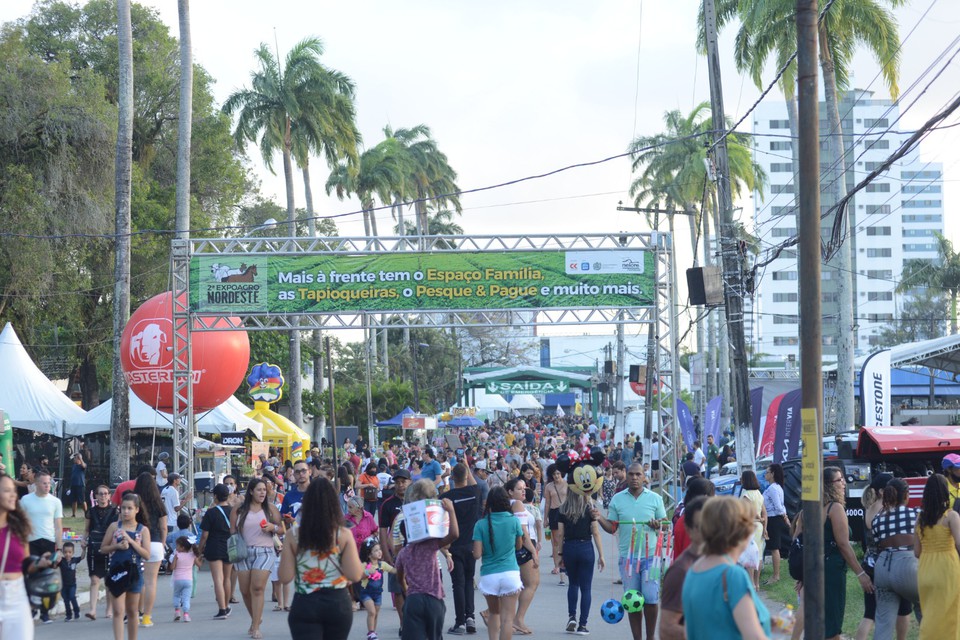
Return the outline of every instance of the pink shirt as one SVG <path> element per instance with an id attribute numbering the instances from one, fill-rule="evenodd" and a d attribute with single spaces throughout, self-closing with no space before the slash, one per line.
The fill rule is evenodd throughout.
<path id="1" fill-rule="evenodd" d="M 26 551 L 22 542 L 18 537 L 12 534 L 12 531 L 9 525 L 0 530 L 0 557 L 1 559 L 9 538 L 9 548 L 7 552 L 7 558 L 5 566 L 0 567 L 0 573 L 10 573 L 12 574 L 21 573 L 23 560 L 26 556 Z"/>
<path id="2" fill-rule="evenodd" d="M 192 551 L 185 551 L 176 550 L 176 566 L 173 571 L 173 580 L 188 580 L 192 581 L 193 577 L 192 570 L 196 557 Z"/>
<path id="3" fill-rule="evenodd" d="M 241 533 L 244 540 L 248 546 L 261 547 L 273 547 L 272 533 L 265 532 L 261 527 L 261 522 L 266 518 L 266 514 L 262 510 L 257 512 L 251 511 L 246 514 Z M 272 530 L 272 527 L 267 528 Z"/>

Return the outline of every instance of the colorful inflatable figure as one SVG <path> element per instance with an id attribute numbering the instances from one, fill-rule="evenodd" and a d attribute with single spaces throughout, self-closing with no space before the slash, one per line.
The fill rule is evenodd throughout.
<path id="1" fill-rule="evenodd" d="M 261 362 L 253 367 L 247 379 L 250 397 L 257 401 L 275 403 L 281 399 L 284 380 L 280 367 L 276 365 Z"/>

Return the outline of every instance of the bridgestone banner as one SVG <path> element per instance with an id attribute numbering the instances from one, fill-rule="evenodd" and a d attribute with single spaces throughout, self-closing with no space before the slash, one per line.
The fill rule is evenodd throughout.
<path id="1" fill-rule="evenodd" d="M 890 382 L 891 374 L 889 350 L 881 350 L 868 356 L 862 367 L 860 380 L 861 386 L 862 411 L 863 425 L 869 427 L 890 426 Z"/>
<path id="2" fill-rule="evenodd" d="M 600 250 L 431 253 L 410 252 L 375 255 L 308 254 L 295 256 L 221 255 L 198 255 L 190 260 L 190 307 L 193 312 L 263 313 L 280 314 L 381 312 L 400 311 L 525 309 L 548 308 L 633 308 L 654 306 L 654 256 L 651 251 L 614 249 Z"/>

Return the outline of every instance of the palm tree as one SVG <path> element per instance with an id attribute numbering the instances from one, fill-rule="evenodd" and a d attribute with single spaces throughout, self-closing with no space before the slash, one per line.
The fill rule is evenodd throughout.
<path id="1" fill-rule="evenodd" d="M 651 136 L 641 136 L 631 143 L 630 150 L 633 156 L 633 172 L 641 172 L 631 185 L 630 193 L 636 204 L 647 203 L 655 207 L 672 210 L 677 206 L 689 216 L 691 244 L 694 248 L 700 221 L 697 210 L 705 195 L 716 198 L 715 188 L 707 173 L 708 156 L 703 141 L 712 127 L 709 102 L 702 102 L 685 116 L 677 109 L 664 114 L 665 132 Z M 764 172 L 753 160 L 748 140 L 740 134 L 731 134 L 728 138 L 728 156 L 734 195 L 739 195 L 744 189 L 751 190 L 762 187 L 766 179 Z M 712 265 L 713 253 L 710 247 L 709 216 L 704 216 L 702 220 L 704 231 L 705 262 Z M 711 363 L 716 354 L 712 322 L 707 353 Z M 703 329 L 698 323 L 697 340 L 699 349 L 703 349 Z M 712 392 L 711 376 L 708 376 L 708 397 Z M 698 261 L 698 254 L 694 251 L 694 266 Z"/>
<path id="2" fill-rule="evenodd" d="M 455 212 L 448 209 L 441 209 L 437 210 L 436 207 L 428 207 L 428 214 L 427 233 L 424 235 L 433 236 L 446 236 L 461 235 L 465 232 L 462 227 L 454 221 Z M 405 233 L 401 228 L 399 222 L 395 228 L 395 232 L 399 235 L 411 235 L 416 233 L 416 229 L 408 220 L 405 224 Z M 455 246 L 447 241 L 438 241 L 437 246 L 441 248 L 451 249 Z M 436 212 L 430 213 L 431 209 Z"/>
<path id="3" fill-rule="evenodd" d="M 329 196 L 333 192 L 341 200 L 355 194 L 360 201 L 366 234 L 370 238 L 378 235 L 375 212 L 376 205 L 375 196 L 384 204 L 389 204 L 392 195 L 403 182 L 405 167 L 404 160 L 394 141 L 386 140 L 360 154 L 358 169 L 352 169 L 347 162 L 341 161 L 331 173 L 326 183 L 326 191 Z"/>
<path id="4" fill-rule="evenodd" d="M 897 99 L 900 43 L 896 22 L 886 5 L 895 8 L 904 4 L 906 0 L 836 0 L 820 24 L 818 43 L 821 69 L 823 75 L 832 165 L 823 177 L 835 202 L 846 195 L 845 163 L 842 159 L 842 126 L 838 106 L 838 94 L 849 87 L 849 66 L 858 47 L 864 44 L 878 62 L 885 82 L 892 98 Z M 795 3 L 791 0 L 720 0 L 718 8 L 718 28 L 735 17 L 740 18 L 741 26 L 736 38 L 736 59 L 739 70 L 748 71 L 759 87 L 762 70 L 771 55 L 775 55 L 779 69 L 796 47 Z M 837 253 L 837 275 L 839 315 L 837 326 L 837 388 L 849 390 L 853 387 L 853 348 L 854 344 L 853 277 L 851 246 L 849 241 L 841 244 Z M 837 425 L 853 425 L 853 393 L 839 393 L 836 420 Z M 793 89 L 796 66 L 791 66 L 780 82 L 789 106 L 793 107 Z M 845 217 L 840 232 L 843 238 L 850 238 L 852 226 L 849 217 Z M 792 135 L 796 138 L 796 109 L 788 110 Z"/>
<path id="5" fill-rule="evenodd" d="M 450 165 L 445 154 L 441 152 L 427 125 L 420 124 L 412 128 L 392 130 L 388 125 L 384 130 L 387 139 L 397 141 L 403 154 L 406 167 L 404 189 L 401 197 L 417 199 L 414 204 L 417 235 L 428 235 L 427 230 L 429 225 L 427 201 L 431 200 L 436 207 L 452 206 L 458 215 L 463 212 L 458 198 L 459 188 L 456 183 L 457 173 Z M 404 235 L 407 228 L 403 221 L 399 219 L 400 227 Z"/>
<path id="6" fill-rule="evenodd" d="M 958 333 L 958 298 L 960 298 L 960 254 L 955 251 L 952 242 L 941 234 L 936 233 L 938 259 L 933 262 L 921 259 L 912 259 L 904 263 L 901 280 L 896 289 L 900 294 L 919 288 L 928 288 L 934 293 L 946 293 L 950 301 L 951 336 Z"/>

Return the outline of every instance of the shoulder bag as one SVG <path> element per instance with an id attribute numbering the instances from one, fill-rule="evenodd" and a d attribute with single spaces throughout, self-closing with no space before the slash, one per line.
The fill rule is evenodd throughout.
<path id="1" fill-rule="evenodd" d="M 241 534 L 237 532 L 230 535 L 227 541 L 227 552 L 228 560 L 232 565 L 247 559 L 249 553 L 246 543 Z M 220 506 L 216 506 L 226 520 L 229 532 L 230 526 L 229 520 Z"/>

